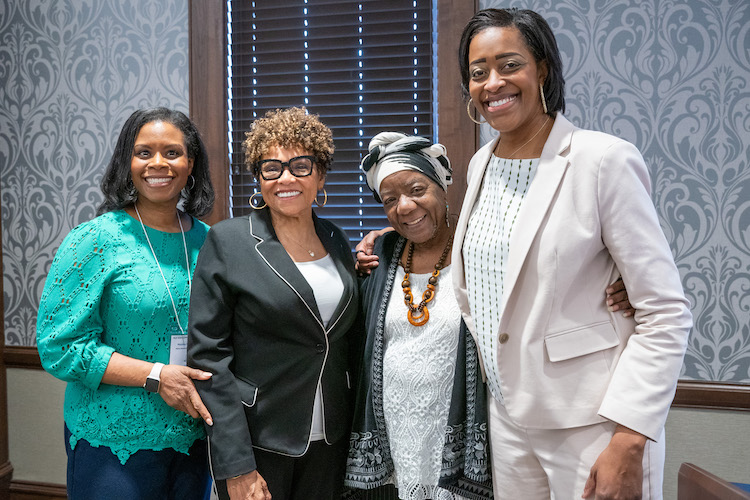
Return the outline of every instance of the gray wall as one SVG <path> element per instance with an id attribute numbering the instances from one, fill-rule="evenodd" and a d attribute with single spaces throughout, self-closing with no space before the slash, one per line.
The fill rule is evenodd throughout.
<path id="1" fill-rule="evenodd" d="M 126 118 L 137 108 L 162 105 L 188 112 L 188 25 L 187 0 L 0 0 L 0 195 L 2 199 L 2 227 L 4 324 L 6 345 L 35 346 L 37 308 L 50 263 L 63 237 L 76 225 L 92 218 L 101 199 L 99 183 L 120 129 Z"/>
<path id="2" fill-rule="evenodd" d="M 92 218 L 101 199 L 98 184 L 124 120 L 137 108 L 160 105 L 188 111 L 188 13 L 186 0 L 0 0 L 0 194 L 2 201 L 3 298 L 5 307 L 5 338 L 7 345 L 34 346 L 38 302 L 51 260 L 63 237 L 76 225 Z M 62 403 L 65 384 L 38 370 L 8 369 L 9 452 L 16 480 L 65 484 L 65 459 L 62 433 Z"/>
<path id="3" fill-rule="evenodd" d="M 566 84 L 566 117 L 581 127 L 604 131 L 626 139 L 638 146 L 651 170 L 654 202 L 681 273 L 686 294 L 691 302 L 695 323 L 681 376 L 686 379 L 750 383 L 750 86 L 750 2 L 746 0 L 569 0 L 517 1 L 481 0 L 481 8 L 510 6 L 534 9 L 545 17 L 554 31 L 562 53 Z M 622 224 L 638 224 L 623 213 Z M 490 139 L 492 130 L 483 130 L 483 142 Z"/>

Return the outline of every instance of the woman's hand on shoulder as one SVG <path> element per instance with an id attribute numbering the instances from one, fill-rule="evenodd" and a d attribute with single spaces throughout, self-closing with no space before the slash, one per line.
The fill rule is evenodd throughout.
<path id="1" fill-rule="evenodd" d="M 202 418 L 209 425 L 213 425 L 212 417 L 203 402 L 194 385 L 193 380 L 207 380 L 212 377 L 211 373 L 181 365 L 170 364 L 163 367 L 160 377 L 159 393 L 166 403 L 176 409 L 187 413 L 194 418 Z"/>
<path id="2" fill-rule="evenodd" d="M 390 227 L 387 227 L 376 231 L 371 231 L 355 246 L 356 256 L 356 261 L 355 268 L 360 275 L 369 275 L 371 271 L 377 267 L 379 263 L 378 255 L 373 255 L 375 240 L 380 236 L 394 229 Z"/>
<path id="3" fill-rule="evenodd" d="M 268 489 L 266 481 L 262 477 L 257 470 L 234 478 L 227 479 L 227 488 L 230 500 L 271 500 L 272 497 Z"/>

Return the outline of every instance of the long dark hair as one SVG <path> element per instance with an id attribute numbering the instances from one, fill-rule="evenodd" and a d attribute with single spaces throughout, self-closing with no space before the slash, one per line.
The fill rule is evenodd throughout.
<path id="1" fill-rule="evenodd" d="M 462 87 L 465 96 L 469 96 L 469 46 L 475 35 L 486 29 L 495 27 L 502 28 L 512 26 L 519 30 L 528 48 L 533 55 L 537 64 L 546 63 L 548 74 L 543 85 L 544 96 L 548 107 L 548 114 L 553 115 L 557 111 L 565 112 L 564 90 L 565 84 L 562 69 L 562 64 L 558 47 L 553 32 L 544 18 L 534 11 L 514 8 L 508 9 L 485 9 L 478 12 L 470 19 L 463 31 L 458 52 Z"/>
<path id="2" fill-rule="evenodd" d="M 183 189 L 184 209 L 190 215 L 197 217 L 205 215 L 212 209 L 214 201 L 214 192 L 210 178 L 207 154 L 199 133 L 192 121 L 182 112 L 162 107 L 136 110 L 126 121 L 121 130 L 113 153 L 101 182 L 101 189 L 105 198 L 97 211 L 98 215 L 123 208 L 134 203 L 137 197 L 131 174 L 131 162 L 136 138 L 142 127 L 148 123 L 160 121 L 172 124 L 182 132 L 187 150 L 188 158 L 193 160 L 192 175 L 196 181 L 192 185 Z"/>

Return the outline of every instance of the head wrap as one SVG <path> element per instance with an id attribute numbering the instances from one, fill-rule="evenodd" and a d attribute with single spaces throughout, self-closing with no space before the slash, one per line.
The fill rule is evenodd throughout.
<path id="1" fill-rule="evenodd" d="M 380 195 L 380 185 L 387 176 L 403 170 L 414 170 L 422 173 L 436 183 L 445 191 L 452 182 L 452 170 L 444 146 L 438 143 L 433 144 L 430 140 L 417 136 L 410 136 L 397 132 L 382 132 L 373 137 L 369 145 L 369 154 L 364 157 L 360 165 L 361 170 L 366 173 L 366 178 L 368 186 L 373 192 L 375 198 L 378 202 L 382 202 Z"/>

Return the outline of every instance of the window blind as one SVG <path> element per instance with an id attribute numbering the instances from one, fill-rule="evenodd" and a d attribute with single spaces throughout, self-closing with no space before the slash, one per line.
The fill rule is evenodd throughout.
<path id="1" fill-rule="evenodd" d="M 252 211 L 248 198 L 258 189 L 252 175 L 244 168 L 241 144 L 254 119 L 262 117 L 267 110 L 303 105 L 332 129 L 335 146 L 334 160 L 326 181 L 328 202 L 324 208 L 314 207 L 317 214 L 332 221 L 344 229 L 352 242 L 357 242 L 372 228 L 380 228 L 387 224 L 382 207 L 375 202 L 358 167 L 372 137 L 380 131 L 398 131 L 434 139 L 433 20 L 432 0 L 266 0 L 260 1 L 228 0 L 228 65 L 230 184 L 230 212 L 234 217 Z"/>

